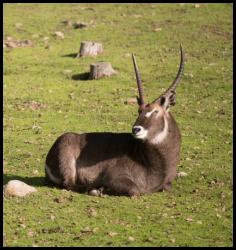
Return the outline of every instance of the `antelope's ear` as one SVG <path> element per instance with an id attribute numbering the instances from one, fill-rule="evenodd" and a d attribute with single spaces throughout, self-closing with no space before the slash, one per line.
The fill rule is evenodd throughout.
<path id="1" fill-rule="evenodd" d="M 161 96 L 159 100 L 158 98 L 158 103 L 164 108 L 167 110 L 170 106 L 170 105 L 174 106 L 176 101 L 176 95 L 175 91 L 169 91 L 171 92 L 164 94 L 166 95 Z"/>

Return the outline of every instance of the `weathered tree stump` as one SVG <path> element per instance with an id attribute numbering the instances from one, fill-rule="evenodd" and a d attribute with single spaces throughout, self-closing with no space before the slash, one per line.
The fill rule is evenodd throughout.
<path id="1" fill-rule="evenodd" d="M 112 75 L 118 73 L 112 68 L 111 63 L 107 62 L 99 62 L 90 65 L 90 72 L 89 79 L 98 79 L 104 77 L 110 77 Z"/>
<path id="2" fill-rule="evenodd" d="M 84 41 L 85 42 L 81 42 L 80 49 L 80 50 L 77 56 L 75 57 L 79 58 L 77 57 L 88 56 L 95 56 L 102 53 L 103 52 L 103 48 L 101 43 L 90 42 Z"/>

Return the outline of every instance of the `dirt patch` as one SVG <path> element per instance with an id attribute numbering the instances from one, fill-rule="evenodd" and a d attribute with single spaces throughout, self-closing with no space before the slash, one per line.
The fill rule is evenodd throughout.
<path id="1" fill-rule="evenodd" d="M 211 25 L 203 25 L 201 28 L 202 31 L 207 33 L 211 33 L 211 34 L 223 37 L 228 40 L 232 39 L 232 35 L 234 35 L 230 32 L 222 30 L 219 26 Z"/>
<path id="2" fill-rule="evenodd" d="M 47 108 L 47 105 L 45 104 L 34 101 L 26 101 L 20 104 L 16 104 L 16 109 L 18 110 L 22 110 L 20 111 L 27 109 L 34 110 L 32 111 L 39 110 Z"/>
<path id="3" fill-rule="evenodd" d="M 3 45 L 4 49 L 6 47 L 11 48 L 32 47 L 33 45 L 32 41 L 28 39 L 22 40 L 17 40 L 11 37 L 7 37 L 5 41 L 4 40 Z"/>

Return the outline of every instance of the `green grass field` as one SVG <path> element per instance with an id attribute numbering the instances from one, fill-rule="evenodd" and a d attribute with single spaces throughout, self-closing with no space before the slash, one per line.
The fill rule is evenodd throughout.
<path id="1" fill-rule="evenodd" d="M 124 4 L 18 4 L 4 4 L 4 40 L 8 36 L 18 39 L 30 39 L 33 43 L 33 47 L 17 48 L 4 48 L 3 87 L 4 133 L 3 141 L 4 145 L 3 178 L 4 184 L 13 179 L 18 179 L 37 188 L 38 192 L 22 198 L 3 196 L 3 234 L 4 246 L 232 246 L 232 208 L 233 204 L 232 163 L 232 119 L 233 69 L 232 38 L 233 4 L 227 4 Z M 145 92 L 149 102 L 158 97 L 173 80 L 177 72 L 179 63 L 179 46 L 180 42 L 185 52 L 186 62 L 184 75 L 177 91 L 177 103 L 172 109 L 172 113 L 176 119 L 182 132 L 181 160 L 177 171 L 185 171 L 188 176 L 175 179 L 172 192 L 153 193 L 133 200 L 127 197 L 94 197 L 44 186 L 44 165 L 46 154 L 57 137 L 65 132 L 72 131 L 80 133 L 97 131 L 130 132 L 137 115 L 137 105 L 125 104 L 126 99 L 135 97 L 137 93 L 136 82 L 130 53 L 135 53 L 143 79 Z M 80 75 L 89 71 L 89 65 L 98 61 L 109 61 L 118 74 L 111 77 L 92 81 L 79 79 Z M 104 53 L 96 57 L 73 58 L 79 50 L 81 41 L 89 41 L 102 42 L 104 49 Z M 75 29 L 62 23 L 65 20 L 88 22 L 90 26 L 84 29 Z M 65 36 L 64 40 L 53 36 L 54 31 L 62 31 Z M 43 40 L 48 37 L 47 43 Z"/>

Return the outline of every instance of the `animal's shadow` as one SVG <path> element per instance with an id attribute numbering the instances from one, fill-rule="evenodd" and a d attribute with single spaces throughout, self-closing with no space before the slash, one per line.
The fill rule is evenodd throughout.
<path id="1" fill-rule="evenodd" d="M 24 177 L 16 175 L 10 175 L 4 174 L 3 177 L 3 185 L 7 184 L 9 181 L 14 180 L 18 180 L 23 182 L 31 186 L 37 187 L 48 186 L 48 185 L 45 180 L 45 177 L 35 177 L 37 176 L 31 177 Z"/>
<path id="2" fill-rule="evenodd" d="M 3 177 L 3 185 L 6 185 L 9 181 L 14 180 L 18 180 L 23 182 L 27 184 L 28 185 L 35 187 L 42 187 L 55 188 L 60 190 L 65 188 L 64 187 L 56 184 L 54 184 L 46 179 L 45 177 L 24 177 L 16 175 L 8 175 L 4 174 Z M 87 189 L 85 188 L 87 187 L 78 187 L 75 189 L 70 191 L 72 191 L 77 193 L 86 194 Z"/>
<path id="3" fill-rule="evenodd" d="M 18 180 L 23 182 L 28 185 L 35 187 L 42 187 L 55 188 L 60 190 L 65 188 L 64 187 L 56 184 L 54 184 L 46 179 L 45 177 L 24 177 L 16 175 L 8 175 L 4 174 L 3 177 L 3 185 L 6 185 L 9 181 L 14 180 Z M 88 191 L 87 187 L 83 186 L 82 186 L 75 187 L 77 188 L 70 190 L 76 193 L 85 194 L 85 195 L 89 194 L 86 192 Z"/>

